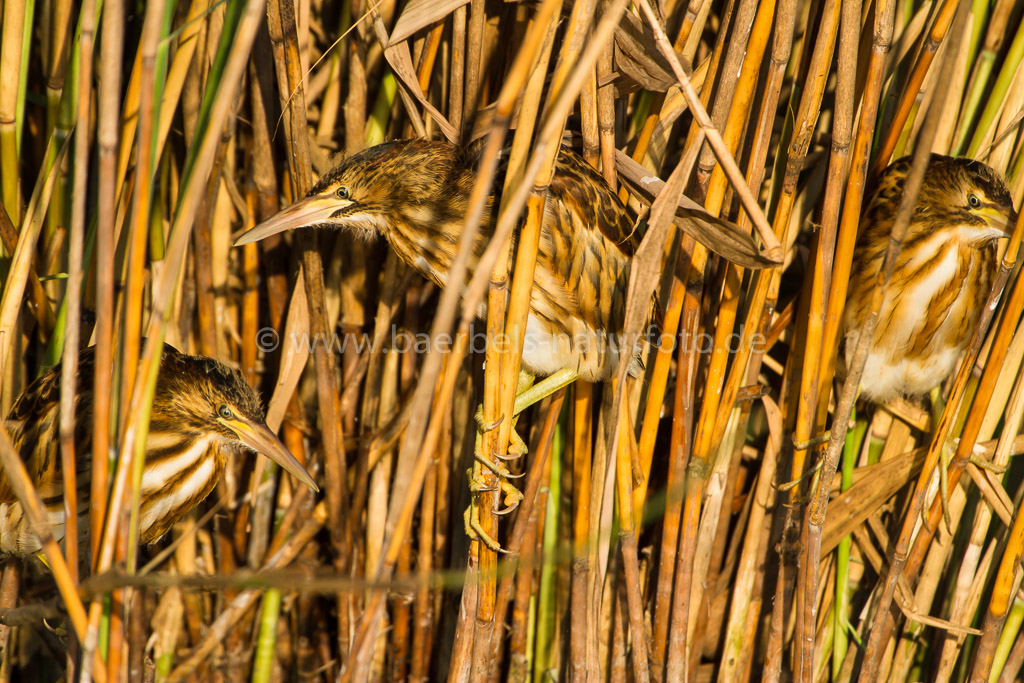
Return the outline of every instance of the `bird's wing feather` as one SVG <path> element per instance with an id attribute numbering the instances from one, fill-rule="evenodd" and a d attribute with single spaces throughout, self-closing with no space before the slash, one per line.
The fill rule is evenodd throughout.
<path id="1" fill-rule="evenodd" d="M 6 420 L 16 448 L 37 491 L 45 499 L 62 494 L 62 480 L 60 464 L 50 462 L 60 457 L 58 440 L 61 367 L 59 363 L 32 382 L 17 399 Z M 75 431 L 76 459 L 76 470 L 80 483 L 88 475 L 91 465 L 90 453 L 92 424 L 91 394 L 94 371 L 94 350 L 88 347 L 80 352 L 78 368 L 78 388 Z M 10 503 L 17 500 L 6 475 L 0 473 L 0 503 Z"/>
<path id="2" fill-rule="evenodd" d="M 643 227 L 636 227 L 629 213 L 598 172 L 573 151 L 563 147 L 559 154 L 555 173 L 549 188 L 549 196 L 562 203 L 579 217 L 578 226 L 598 230 L 610 247 L 614 247 L 626 257 L 632 257 L 638 247 L 643 236 Z"/>

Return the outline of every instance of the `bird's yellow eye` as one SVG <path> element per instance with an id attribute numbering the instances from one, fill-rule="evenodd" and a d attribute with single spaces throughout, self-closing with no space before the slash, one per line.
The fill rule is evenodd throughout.
<path id="1" fill-rule="evenodd" d="M 977 208 L 981 206 L 981 201 L 979 197 L 975 194 L 970 194 L 968 198 L 968 203 L 971 208 Z"/>
<path id="2" fill-rule="evenodd" d="M 233 416 L 233 412 L 229 406 L 225 404 L 221 404 L 218 409 L 218 413 L 221 418 L 226 419 L 231 419 Z"/>
<path id="3" fill-rule="evenodd" d="M 339 186 L 336 191 L 336 194 L 339 199 L 346 200 L 350 199 L 351 195 L 350 188 L 346 186 Z"/>

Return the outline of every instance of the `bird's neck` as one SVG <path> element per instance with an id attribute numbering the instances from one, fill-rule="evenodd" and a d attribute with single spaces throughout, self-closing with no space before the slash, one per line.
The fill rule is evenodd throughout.
<path id="1" fill-rule="evenodd" d="M 454 200 L 429 204 L 414 204 L 401 208 L 392 219 L 383 234 L 398 256 L 421 275 L 442 288 L 447 285 L 447 280 L 462 233 L 468 205 L 465 195 L 458 193 Z M 480 233 L 475 242 L 469 265 L 470 273 L 474 268 L 482 247 L 493 230 L 491 219 L 491 200 L 488 199 L 481 221 Z"/>
<path id="2" fill-rule="evenodd" d="M 150 433 L 147 443 L 146 465 L 143 476 L 140 534 L 144 543 L 152 543 L 168 532 L 173 525 L 211 493 L 225 468 L 228 447 L 219 435 L 206 433 L 194 433 L 185 438 L 179 433 L 158 433 Z"/>

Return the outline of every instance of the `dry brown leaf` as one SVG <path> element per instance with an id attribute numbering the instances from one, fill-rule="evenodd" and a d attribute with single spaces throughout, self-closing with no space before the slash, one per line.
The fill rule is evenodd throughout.
<path id="1" fill-rule="evenodd" d="M 761 252 L 753 236 L 734 223 L 711 215 L 702 206 L 682 195 L 675 213 L 675 223 L 685 232 L 715 253 L 734 263 L 748 268 L 759 269 L 780 264 Z M 620 178 L 642 202 L 649 204 L 657 197 L 664 187 L 664 182 L 620 150 L 616 150 L 616 169 Z"/>
<path id="2" fill-rule="evenodd" d="M 890 460 L 854 469 L 856 484 L 831 500 L 822 535 L 821 552 L 823 558 L 837 545 L 841 539 L 862 523 L 884 503 L 894 495 L 918 473 L 923 465 L 927 448 L 918 448 Z M 1024 452 L 1024 435 L 1020 435 L 1014 440 L 1010 452 L 1015 456 Z M 993 440 L 978 445 L 983 457 L 990 457 L 997 442 Z"/>
<path id="3" fill-rule="evenodd" d="M 421 29 L 441 21 L 457 8 L 468 3 L 468 0 L 409 0 L 396 22 L 390 38 L 389 45 L 399 43 Z"/>
<path id="4" fill-rule="evenodd" d="M 383 48 L 386 60 L 395 73 L 406 92 L 410 94 L 437 123 L 439 128 L 448 140 L 452 142 L 458 142 L 458 132 L 437 108 L 427 100 L 420 86 L 407 42 L 395 43 L 389 41 L 382 19 L 379 14 L 374 17 L 374 27 L 376 35 Z"/>
<path id="5" fill-rule="evenodd" d="M 663 92 L 676 85 L 677 81 L 668 61 L 658 49 L 652 28 L 635 16 L 626 12 L 615 33 L 615 64 L 620 72 L 647 90 Z M 688 65 L 688 61 L 681 53 L 677 53 L 681 64 Z"/>

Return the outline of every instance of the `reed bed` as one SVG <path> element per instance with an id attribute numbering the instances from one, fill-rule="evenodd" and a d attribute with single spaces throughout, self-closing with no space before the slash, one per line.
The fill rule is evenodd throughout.
<path id="1" fill-rule="evenodd" d="M 0 580 L 0 679 L 201 680 L 481 681 L 1019 680 L 1024 662 L 1022 469 L 1012 456 L 1024 452 L 1024 286 L 1017 265 L 1022 225 L 1004 249 L 992 307 L 934 417 L 922 403 L 854 407 L 856 383 L 832 384 L 864 187 L 890 160 L 921 149 L 981 159 L 1006 175 L 1017 208 L 1024 198 L 1024 5 L 1015 1 L 577 0 L 188 1 L 3 0 L 0 33 L 0 405 L 5 413 L 32 378 L 59 361 L 74 369 L 80 347 L 96 345 L 96 375 L 92 454 L 62 448 L 66 472 L 78 457 L 92 460 L 90 545 L 48 543 L 41 564 L 6 561 Z M 525 498 L 513 516 L 497 519 L 488 492 L 480 522 L 508 553 L 467 540 L 462 517 L 470 498 L 465 472 L 473 462 L 476 405 L 488 424 L 511 412 L 521 349 L 480 341 L 524 326 L 545 194 L 559 144 L 574 146 L 648 225 L 627 295 L 627 332 L 639 331 L 652 292 L 663 308 L 662 336 L 648 348 L 643 381 L 579 382 L 524 413 L 517 425 L 531 452 L 515 464 Z M 419 136 L 485 145 L 465 230 L 474 235 L 499 149 L 509 154 L 495 239 L 466 291 L 436 291 L 379 242 L 308 230 L 232 249 L 233 238 L 300 196 L 339 158 L 386 140 Z M 140 547 L 127 526 L 138 494 L 154 362 L 160 341 L 236 365 L 265 398 L 268 423 L 323 484 L 317 497 L 254 457 L 237 457 L 214 494 L 157 546 Z M 485 454 L 507 449 L 511 419 L 482 436 Z M 17 479 L 17 459 L 3 430 L 0 457 L 6 477 Z M 72 424 L 74 385 L 64 380 L 62 424 Z M 1009 467 L 1002 475 L 977 468 L 971 454 Z M 30 482 L 18 480 L 24 505 L 39 505 Z M 935 493 L 946 461 L 947 510 Z M 488 302 L 488 320 L 473 319 L 479 301 Z"/>

